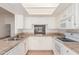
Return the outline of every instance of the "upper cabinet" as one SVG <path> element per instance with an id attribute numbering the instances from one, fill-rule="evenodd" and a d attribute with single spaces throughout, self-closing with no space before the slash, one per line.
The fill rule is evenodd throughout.
<path id="1" fill-rule="evenodd" d="M 24 20 L 23 15 L 15 15 L 15 26 L 19 29 L 23 29 L 23 18 Z"/>
<path id="2" fill-rule="evenodd" d="M 79 29 L 79 3 L 78 3 L 76 4 L 75 5 L 75 15 L 74 13 L 75 17 L 75 28 L 78 29 Z"/>
<path id="3" fill-rule="evenodd" d="M 58 15 L 59 17 L 57 19 L 61 20 L 59 22 L 59 24 L 61 29 L 77 29 L 79 26 L 79 4 L 77 3 L 73 3 L 75 4 L 72 4 L 68 6 Z M 60 16 L 60 15 L 61 15 L 62 16 Z"/>
<path id="4" fill-rule="evenodd" d="M 74 16 L 70 16 L 66 18 L 65 18 L 60 21 L 60 28 L 63 29 L 74 29 L 75 28 L 74 21 Z"/>
<path id="5" fill-rule="evenodd" d="M 19 30 L 22 29 L 23 29 L 24 23 L 23 24 L 24 20 L 24 16 L 22 15 L 20 15 L 16 14 L 15 17 L 15 34 L 16 34 L 22 31 Z"/>

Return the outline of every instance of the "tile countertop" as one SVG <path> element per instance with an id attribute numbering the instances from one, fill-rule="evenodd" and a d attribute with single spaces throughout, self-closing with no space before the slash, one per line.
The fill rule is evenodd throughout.
<path id="1" fill-rule="evenodd" d="M 19 40 L 13 41 L 8 41 L 8 38 L 6 38 L 1 40 L 0 41 L 0 55 L 3 55 L 4 54 L 13 48 L 17 45 L 24 40 L 24 38 Z"/>

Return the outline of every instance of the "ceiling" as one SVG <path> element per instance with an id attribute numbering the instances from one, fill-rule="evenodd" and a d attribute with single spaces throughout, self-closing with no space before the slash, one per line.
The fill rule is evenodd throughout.
<path id="1" fill-rule="evenodd" d="M 0 15 L 9 15 L 7 14 L 13 15 L 13 14 L 1 7 L 0 8 Z"/>
<path id="2" fill-rule="evenodd" d="M 23 7 L 21 3 L 0 3 L 0 7 L 1 7 L 0 10 L 0 14 L 3 10 L 2 11 L 1 8 L 2 8 L 6 11 L 10 12 L 8 13 L 17 14 L 21 14 L 26 15 L 27 13 L 27 12 L 24 7 Z"/>
<path id="3" fill-rule="evenodd" d="M 52 15 L 56 8 L 58 7 L 59 3 L 24 3 L 22 4 L 25 9 L 29 15 Z"/>

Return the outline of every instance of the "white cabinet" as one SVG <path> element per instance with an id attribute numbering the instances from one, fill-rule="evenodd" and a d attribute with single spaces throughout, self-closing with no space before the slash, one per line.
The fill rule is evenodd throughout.
<path id="1" fill-rule="evenodd" d="M 70 16 L 66 18 L 61 20 L 60 23 L 61 28 L 64 29 L 74 29 L 75 28 L 75 24 L 74 21 L 75 23 L 74 16 Z"/>
<path id="2" fill-rule="evenodd" d="M 66 29 L 74 29 L 75 28 L 74 21 L 74 16 L 69 16 L 66 20 Z"/>
<path id="3" fill-rule="evenodd" d="M 52 50 L 52 38 L 50 37 L 41 37 L 40 41 L 39 39 L 39 44 L 40 50 Z"/>
<path id="4" fill-rule="evenodd" d="M 29 48 L 27 49 L 32 50 L 38 50 L 39 48 L 39 44 L 38 46 L 39 42 L 39 38 L 38 40 L 37 37 L 29 37 L 28 40 L 29 44 Z"/>
<path id="5" fill-rule="evenodd" d="M 17 29 L 23 29 L 23 24 L 24 16 L 22 15 L 15 14 L 15 24 Z"/>
<path id="6" fill-rule="evenodd" d="M 56 40 L 55 41 L 55 49 L 54 54 L 56 55 L 60 55 L 61 54 L 62 44 Z"/>
<path id="7" fill-rule="evenodd" d="M 39 36 L 36 37 L 32 36 L 34 37 L 29 37 L 29 50 L 52 50 L 52 37 L 45 37 L 47 36 L 43 37 L 44 36 L 39 37 Z"/>
<path id="8" fill-rule="evenodd" d="M 77 53 L 75 52 L 63 45 L 61 51 L 61 55 L 77 55 Z"/>
<path id="9" fill-rule="evenodd" d="M 26 40 L 25 40 L 19 44 L 17 48 L 18 48 L 17 54 L 22 55 L 26 54 Z"/>
<path id="10" fill-rule="evenodd" d="M 14 15 L 15 17 L 14 21 L 15 21 L 13 26 L 14 26 L 15 31 L 14 29 L 15 33 L 14 31 L 15 35 L 18 33 L 23 32 L 18 29 L 23 29 L 24 25 L 23 23 L 24 21 L 24 16 L 22 15 L 16 14 Z"/>
<path id="11" fill-rule="evenodd" d="M 66 7 L 62 13 L 62 15 L 60 21 L 60 28 L 65 29 L 75 29 L 75 25 L 76 13 L 76 5 L 74 4 L 69 5 L 67 8 Z"/>
<path id="12" fill-rule="evenodd" d="M 4 55 L 17 55 L 17 51 L 18 49 L 16 47 L 12 49 L 5 53 Z"/>
<path id="13" fill-rule="evenodd" d="M 23 48 L 21 43 L 20 45 L 17 46 L 12 49 L 3 55 L 19 55 L 24 53 L 24 46 Z"/>
<path id="14" fill-rule="evenodd" d="M 55 50 L 55 41 L 56 37 L 52 37 L 52 49 L 55 55 L 56 48 Z"/>
<path id="15" fill-rule="evenodd" d="M 78 29 L 79 27 L 79 3 L 74 4 L 75 6 L 75 29 Z"/>
<path id="16" fill-rule="evenodd" d="M 64 15 L 64 17 L 62 16 L 62 19 L 61 20 L 63 20 L 63 22 L 62 21 L 60 21 L 60 27 L 65 29 L 78 29 L 79 28 L 79 3 L 73 4 L 69 6 L 62 13 Z M 65 23 L 65 26 L 64 26 Z M 63 22 L 65 22 L 63 23 Z"/>
<path id="17" fill-rule="evenodd" d="M 55 41 L 55 49 L 54 53 L 57 55 L 77 55 L 77 53 L 72 50 L 64 45 L 63 43 L 56 40 Z"/>
<path id="18" fill-rule="evenodd" d="M 28 49 L 26 48 L 28 48 L 26 42 L 28 41 L 25 40 L 23 41 L 10 50 L 3 55 L 25 55 L 27 53 Z"/>

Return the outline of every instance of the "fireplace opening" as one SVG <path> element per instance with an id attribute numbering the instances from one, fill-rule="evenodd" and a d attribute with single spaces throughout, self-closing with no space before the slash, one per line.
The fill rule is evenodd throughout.
<path id="1" fill-rule="evenodd" d="M 37 35 L 35 34 L 40 34 L 45 35 L 46 33 L 46 25 L 34 25 L 34 34 Z"/>

